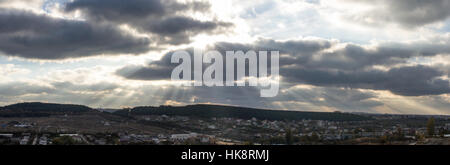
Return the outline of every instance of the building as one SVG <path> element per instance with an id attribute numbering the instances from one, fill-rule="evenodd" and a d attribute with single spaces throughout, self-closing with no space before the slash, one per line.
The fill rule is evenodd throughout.
<path id="1" fill-rule="evenodd" d="M 39 145 L 47 145 L 48 144 L 48 140 L 46 136 L 41 136 L 43 137 L 40 137 L 39 141 Z"/>
<path id="2" fill-rule="evenodd" d="M 79 136 L 79 134 L 61 134 L 58 136 L 62 137 L 63 136 L 67 136 L 72 137 Z"/>
<path id="3" fill-rule="evenodd" d="M 0 134 L 0 137 L 12 138 L 13 136 L 13 134 Z"/>
<path id="4" fill-rule="evenodd" d="M 27 145 L 29 141 L 29 136 L 25 136 L 20 140 L 19 144 L 20 142 L 20 145 Z"/>
<path id="5" fill-rule="evenodd" d="M 126 135 L 122 135 L 122 137 L 121 135 L 119 141 L 123 143 L 129 142 L 131 140 L 130 136 Z"/>
<path id="6" fill-rule="evenodd" d="M 189 134 L 175 134 L 171 135 L 170 139 L 174 141 L 181 141 L 186 140 L 190 138 L 193 138 L 198 136 L 197 133 L 191 133 Z"/>
<path id="7" fill-rule="evenodd" d="M 14 127 L 23 128 L 28 128 L 33 126 L 26 124 L 17 124 L 15 125 L 14 126 Z"/>

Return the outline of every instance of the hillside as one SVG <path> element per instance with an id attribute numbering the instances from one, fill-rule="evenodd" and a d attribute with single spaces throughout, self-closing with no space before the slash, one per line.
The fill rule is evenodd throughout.
<path id="1" fill-rule="evenodd" d="M 248 119 L 255 118 L 263 120 L 301 120 L 306 119 L 317 120 L 340 121 L 352 121 L 371 120 L 372 118 L 355 114 L 344 113 L 314 112 L 289 111 L 275 110 L 268 110 L 242 107 L 215 105 L 211 105 L 197 104 L 199 105 L 177 106 L 165 106 L 153 107 L 149 106 L 141 107 L 137 107 L 130 109 L 119 110 L 113 113 L 114 114 L 122 116 L 157 115 L 180 116 L 186 116 L 204 118 L 219 117 L 228 117 L 244 119 Z M 94 109 L 82 105 L 62 104 L 40 103 L 36 102 L 34 103 L 22 103 L 10 105 L 4 107 L 0 107 L 0 117 L 44 117 L 52 115 L 71 114 L 80 114 L 95 111 Z"/>
<path id="2" fill-rule="evenodd" d="M 44 117 L 52 115 L 69 114 L 79 114 L 94 111 L 94 110 L 86 106 L 81 105 L 63 104 L 59 104 L 43 103 L 35 102 L 33 103 L 22 103 L 10 105 L 4 107 L 0 107 L 0 117 Z"/>
<path id="3" fill-rule="evenodd" d="M 322 112 L 308 112 L 292 111 L 270 110 L 257 109 L 253 108 L 237 107 L 230 106 L 210 105 L 203 105 L 192 105 L 175 107 L 171 106 L 149 107 L 136 107 L 129 110 L 121 110 L 114 113 L 122 116 L 137 115 L 151 115 L 186 116 L 206 118 L 217 117 L 231 117 L 235 118 L 248 119 L 255 118 L 263 120 L 301 120 L 306 119 L 317 120 L 340 121 L 352 121 L 371 120 L 372 118 L 353 114 L 332 112 L 334 113 Z"/>

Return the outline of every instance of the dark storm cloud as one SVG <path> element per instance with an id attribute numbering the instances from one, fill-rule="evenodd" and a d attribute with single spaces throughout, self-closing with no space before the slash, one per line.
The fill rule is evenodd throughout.
<path id="1" fill-rule="evenodd" d="M 450 14 L 450 0 L 431 0 L 433 1 L 425 0 L 382 0 L 378 1 L 368 0 L 343 0 L 346 1 L 351 1 L 355 3 L 366 3 L 375 7 L 374 11 L 370 11 L 367 13 L 353 16 L 353 19 L 359 20 L 363 22 L 370 18 L 381 25 L 386 22 L 390 22 L 399 24 L 406 27 L 416 27 L 425 25 L 441 21 L 444 21 L 449 18 Z"/>
<path id="2" fill-rule="evenodd" d="M 151 62 L 147 65 L 132 65 L 126 66 L 117 70 L 116 73 L 118 76 L 133 80 L 167 80 L 171 78 L 171 76 L 172 70 L 179 65 L 175 63 L 171 63 L 171 55 L 176 51 L 172 51 L 163 55 L 161 59 L 159 60 L 153 61 Z M 195 50 L 192 48 L 182 50 L 188 52 L 191 57 L 191 61 L 193 58 L 194 51 Z"/>
<path id="3" fill-rule="evenodd" d="M 77 10 L 81 10 L 89 20 L 97 22 L 102 21 L 118 24 L 127 24 L 141 32 L 150 33 L 156 36 L 155 41 L 162 44 L 169 44 L 176 45 L 190 42 L 190 37 L 191 37 L 201 33 L 220 33 L 224 31 L 233 24 L 230 23 L 212 20 L 213 21 L 201 21 L 176 13 L 193 12 L 209 12 L 210 4 L 203 2 L 197 2 L 179 3 L 173 0 L 76 0 L 66 4 L 65 10 L 69 12 Z"/>
<path id="4" fill-rule="evenodd" d="M 261 40 L 254 44 L 247 44 L 231 43 L 223 42 L 217 43 L 207 50 L 216 50 L 220 52 L 224 55 L 226 54 L 226 51 L 233 50 L 241 50 L 245 52 L 250 50 L 263 51 L 277 50 L 281 50 L 281 53 L 291 53 L 295 55 L 300 58 L 310 58 L 314 53 L 322 50 L 331 47 L 332 43 L 326 40 L 320 40 L 290 41 L 280 42 L 272 40 Z M 167 53 L 159 60 L 151 62 L 148 66 L 127 66 L 118 70 L 116 74 L 125 78 L 135 80 L 165 80 L 170 79 L 172 69 L 179 65 L 175 63 L 171 63 L 171 56 L 174 52 L 174 51 Z M 280 65 L 286 65 L 293 64 L 293 62 L 302 60 L 295 60 L 293 61 L 291 57 L 285 57 L 280 59 Z M 188 49 L 184 49 L 191 55 L 191 60 L 193 57 L 194 51 L 192 47 Z M 203 65 L 203 70 L 209 65 L 205 64 Z M 224 67 L 226 62 L 224 61 Z"/>
<path id="5" fill-rule="evenodd" d="M 210 4 L 203 2 L 199 2 L 179 3 L 173 0 L 75 0 L 70 2 L 65 5 L 65 11 L 70 12 L 78 9 L 84 11 L 90 19 L 94 19 L 98 21 L 102 21 L 125 22 L 137 22 L 152 16 L 159 17 L 169 15 L 173 15 L 177 12 L 184 11 L 195 11 L 204 12 L 209 10 Z"/>
<path id="6" fill-rule="evenodd" d="M 29 12 L 11 9 L 1 9 L 0 14 L 0 52 L 10 56 L 15 56 L 33 59 L 48 59 L 52 60 L 85 57 L 106 54 L 139 54 L 147 52 L 151 49 L 150 44 L 154 44 L 156 48 L 162 44 L 167 44 L 176 45 L 190 42 L 191 37 L 201 33 L 219 33 L 233 25 L 230 23 L 215 21 L 201 21 L 189 17 L 176 15 L 177 13 L 184 12 L 208 12 L 210 5 L 207 3 L 199 2 L 179 3 L 175 1 L 147 0 L 110 0 L 106 1 L 102 0 L 77 0 L 66 3 L 65 9 L 68 13 L 79 9 L 86 17 L 86 21 L 69 20 L 50 17 Z M 138 37 L 133 36 L 119 29 L 121 24 L 127 24 L 142 33 L 150 33 L 152 38 Z"/>
<path id="7" fill-rule="evenodd" d="M 349 72 L 337 71 L 338 72 L 324 70 L 304 69 L 298 69 L 292 68 L 280 70 L 281 74 L 285 80 L 294 83 L 305 83 L 320 86 L 327 86 L 344 87 L 357 88 L 381 90 L 388 90 L 398 95 L 411 96 L 432 95 L 436 95 L 450 93 L 450 82 L 447 80 L 438 78 L 444 74 L 436 69 L 418 65 L 420 66 L 404 67 L 391 69 L 387 72 L 374 70 L 368 71 L 353 71 Z"/>
<path id="8" fill-rule="evenodd" d="M 391 42 L 381 43 L 375 46 L 367 47 L 360 45 L 348 43 L 337 48 L 336 45 L 343 44 L 336 41 L 332 41 L 320 39 L 309 39 L 299 40 L 279 41 L 262 39 L 252 44 L 245 44 L 221 42 L 215 44 L 210 50 L 217 50 L 223 53 L 228 50 L 240 50 L 244 51 L 253 50 L 258 51 L 263 50 L 267 51 L 276 50 L 280 51 L 280 67 L 287 67 L 296 66 L 309 69 L 342 70 L 358 70 L 370 68 L 376 65 L 388 66 L 395 64 L 405 63 L 409 59 L 413 57 L 430 57 L 442 54 L 450 54 L 450 49 L 448 46 L 450 37 L 446 36 L 434 39 L 432 43 L 427 41 L 420 41 L 412 43 L 395 43 Z M 331 48 L 333 50 L 324 51 Z"/>
<path id="9" fill-rule="evenodd" d="M 253 50 L 280 50 L 281 55 L 280 60 L 280 73 L 286 86 L 291 86 L 297 84 L 310 84 L 318 86 L 337 87 L 345 87 L 365 89 L 384 90 L 388 90 L 399 95 L 409 96 L 436 95 L 450 93 L 449 81 L 440 77 L 449 74 L 440 68 L 417 65 L 413 66 L 396 67 L 385 71 L 378 70 L 373 68 L 375 65 L 384 66 L 388 68 L 396 64 L 406 64 L 408 59 L 415 57 L 419 57 L 434 56 L 440 54 L 448 54 L 449 51 L 444 44 L 429 44 L 423 42 L 402 44 L 398 43 L 389 43 L 381 44 L 373 48 L 366 48 L 360 45 L 348 44 L 345 47 L 324 51 L 339 43 L 323 40 L 315 39 L 311 40 L 283 41 L 285 42 L 270 40 L 261 40 L 251 44 L 225 43 L 226 42 L 218 43 L 207 50 L 218 50 L 224 55 L 226 50 L 240 50 L 244 51 Z M 170 79 L 171 72 L 178 64 L 170 64 L 171 51 L 163 56 L 161 60 L 152 62 L 146 66 L 128 66 L 117 71 L 116 74 L 125 78 L 136 80 L 155 80 Z M 189 49 L 190 53 L 192 55 L 192 49 Z"/>
<path id="10" fill-rule="evenodd" d="M 6 9 L 1 9 L 0 14 L 0 51 L 12 56 L 16 56 L 34 59 L 59 59 L 74 58 L 105 54 L 121 54 L 125 53 L 136 54 L 149 51 L 149 40 L 145 38 L 137 38 L 127 34 L 114 27 L 103 24 L 91 24 L 87 22 L 53 18 L 43 15 L 39 15 L 29 12 Z"/>
<path id="11" fill-rule="evenodd" d="M 158 36 L 155 40 L 159 43 L 177 45 L 191 42 L 190 41 L 190 38 L 198 34 L 205 33 L 211 34 L 223 32 L 229 27 L 233 24 L 224 22 L 204 21 L 199 21 L 192 18 L 181 16 L 173 16 L 165 19 L 149 21 L 148 23 L 141 23 L 137 25 L 138 29 L 149 32 Z"/>
<path id="12" fill-rule="evenodd" d="M 171 66 L 171 65 L 167 66 L 163 65 L 164 66 L 151 64 L 152 65 L 146 66 L 134 66 L 136 65 L 131 66 L 127 66 L 116 71 L 116 74 L 126 78 L 128 79 L 137 80 L 165 80 L 170 79 L 170 76 L 172 71 L 175 66 Z"/>
<path id="13" fill-rule="evenodd" d="M 429 95 L 437 95 L 441 94 L 450 93 L 450 81 L 444 79 L 438 78 L 445 74 L 437 69 L 419 65 L 419 66 L 410 67 L 406 67 L 391 69 L 387 74 L 389 81 L 384 82 L 379 84 L 380 88 L 384 88 L 392 91 L 397 94 L 410 96 Z"/>
<path id="14" fill-rule="evenodd" d="M 162 21 L 157 24 L 153 25 L 150 25 L 149 30 L 155 33 L 168 35 L 173 34 L 180 33 L 189 29 L 189 31 L 195 32 L 200 31 L 214 29 L 218 26 L 218 24 L 211 22 L 203 22 L 197 21 L 191 18 L 183 17 L 173 17 Z"/>
<path id="15" fill-rule="evenodd" d="M 159 16 L 165 13 L 164 7 L 160 0 L 76 0 L 66 4 L 65 10 L 69 12 L 78 9 L 82 9 L 92 19 L 103 20 L 126 21 L 130 19 L 137 19 L 148 16 L 153 15 Z"/>

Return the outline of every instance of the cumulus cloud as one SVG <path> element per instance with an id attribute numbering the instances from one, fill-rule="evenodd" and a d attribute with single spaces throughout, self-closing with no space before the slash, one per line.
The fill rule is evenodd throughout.
<path id="1" fill-rule="evenodd" d="M 23 68 L 20 67 L 13 64 L 0 64 L 0 78 L 1 76 L 3 80 L 7 78 L 9 76 L 19 74 L 27 74 L 31 71 L 30 70 Z M 3 77 L 4 75 L 4 79 Z"/>
<path id="2" fill-rule="evenodd" d="M 46 0 L 0 0 L 0 7 L 3 8 L 10 8 L 27 10 L 37 12 L 41 11 L 41 8 L 43 4 L 44 4 Z"/>
<path id="3" fill-rule="evenodd" d="M 35 59 L 61 59 L 85 57 L 89 56 L 105 54 L 122 54 L 126 53 L 133 54 L 143 53 L 149 50 L 149 40 L 146 38 L 135 37 L 125 33 L 114 27 L 106 25 L 92 24 L 83 21 L 67 20 L 56 18 L 24 11 L 9 9 L 3 9 L 0 13 L 0 24 L 3 24 L 0 28 L 0 51 L 12 56 Z"/>
<path id="4" fill-rule="evenodd" d="M 412 28 L 418 27 L 429 24 L 437 22 L 444 21 L 450 17 L 450 11 L 447 9 L 450 8 L 450 0 L 435 0 L 431 1 L 423 0 L 394 0 L 396 1 L 388 0 L 379 0 L 375 1 L 371 0 L 341 0 L 347 2 L 352 2 L 348 5 L 361 3 L 369 6 L 372 8 L 367 11 L 358 14 L 348 16 L 350 19 L 367 24 L 376 24 L 381 25 L 385 23 L 393 23 L 398 24 L 405 27 Z"/>

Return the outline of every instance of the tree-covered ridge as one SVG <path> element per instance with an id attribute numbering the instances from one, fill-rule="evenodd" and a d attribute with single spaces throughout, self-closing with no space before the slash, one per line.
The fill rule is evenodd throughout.
<path id="1" fill-rule="evenodd" d="M 0 107 L 0 117 L 44 117 L 57 114 L 76 114 L 94 111 L 93 109 L 86 106 L 81 105 L 63 104 L 41 103 L 37 102 L 34 102 L 30 103 L 21 103 L 10 105 L 4 107 Z"/>
<path id="2" fill-rule="evenodd" d="M 218 117 L 216 118 L 227 117 L 245 119 L 256 118 L 262 120 L 301 120 L 305 119 L 316 120 L 341 121 L 353 121 L 370 120 L 373 118 L 354 114 L 334 112 L 308 112 L 294 111 L 274 110 L 270 110 L 251 108 L 231 106 L 197 104 L 199 105 L 175 106 L 161 106 L 157 107 L 147 106 L 137 107 L 129 109 L 122 109 L 113 113 L 121 116 L 138 115 L 157 115 L 180 116 L 186 116 L 204 118 Z M 65 114 L 77 114 L 94 111 L 94 109 L 81 105 L 63 104 L 43 103 L 35 102 L 33 103 L 22 103 L 10 105 L 4 107 L 0 107 L 0 117 L 44 117 L 52 115 Z"/>
<path id="3" fill-rule="evenodd" d="M 367 117 L 353 114 L 334 112 L 311 112 L 291 111 L 273 110 L 269 110 L 250 108 L 229 106 L 213 105 L 206 105 L 200 104 L 198 105 L 191 105 L 175 107 L 173 106 L 168 106 L 152 107 L 148 106 L 144 107 L 137 107 L 130 109 L 126 109 L 114 112 L 117 114 L 126 116 L 131 115 L 156 115 L 181 116 L 202 117 L 206 118 L 217 117 L 230 117 L 234 118 L 247 119 L 256 118 L 262 120 L 301 120 L 305 119 L 316 120 L 341 121 L 352 121 L 371 120 L 372 118 Z"/>

